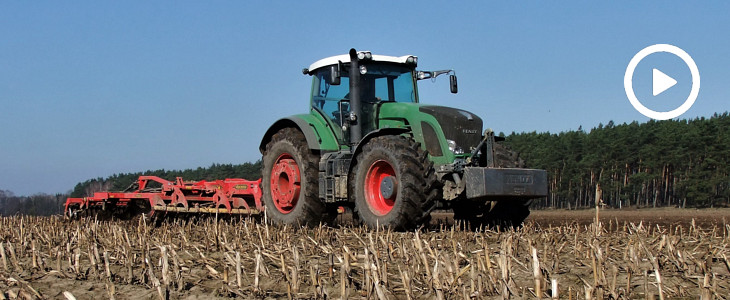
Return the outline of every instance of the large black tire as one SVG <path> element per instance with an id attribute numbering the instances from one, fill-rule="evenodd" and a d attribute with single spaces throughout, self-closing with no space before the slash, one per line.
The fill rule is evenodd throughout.
<path id="1" fill-rule="evenodd" d="M 525 162 L 520 158 L 518 153 L 502 143 L 498 142 L 494 144 L 494 157 L 495 167 L 504 168 L 525 168 Z"/>
<path id="2" fill-rule="evenodd" d="M 468 222 L 472 229 L 476 229 L 483 227 L 494 229 L 496 228 L 505 229 L 512 228 L 516 229 L 521 227 L 530 213 L 529 206 L 532 200 L 526 199 L 504 199 L 499 201 L 482 203 L 481 201 L 474 201 L 463 199 L 453 204 L 454 215 L 454 219 L 459 221 Z"/>
<path id="3" fill-rule="evenodd" d="M 429 221 L 431 212 L 435 206 L 436 199 L 439 195 L 433 165 L 427 155 L 413 139 L 402 136 L 381 136 L 368 141 L 356 159 L 350 184 L 351 195 L 355 195 L 355 209 L 362 222 L 371 227 L 389 227 L 396 230 L 410 230 Z M 388 187 L 390 183 L 392 188 L 384 194 L 380 190 Z"/>
<path id="4" fill-rule="evenodd" d="M 284 224 L 317 226 L 326 216 L 326 207 L 318 197 L 318 167 L 319 157 L 308 148 L 305 136 L 298 130 L 294 128 L 284 128 L 273 135 L 270 142 L 266 146 L 263 156 L 263 200 L 268 218 L 275 223 Z"/>

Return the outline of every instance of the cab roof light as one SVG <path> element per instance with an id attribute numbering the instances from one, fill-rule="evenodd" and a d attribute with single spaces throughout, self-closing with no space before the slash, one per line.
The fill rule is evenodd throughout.
<path id="1" fill-rule="evenodd" d="M 358 60 L 372 60 L 372 56 L 371 52 L 367 51 L 361 51 L 357 53 L 357 56 Z"/>
<path id="2" fill-rule="evenodd" d="M 406 58 L 406 63 L 409 64 L 416 66 L 418 61 L 418 58 L 415 56 L 410 56 Z"/>

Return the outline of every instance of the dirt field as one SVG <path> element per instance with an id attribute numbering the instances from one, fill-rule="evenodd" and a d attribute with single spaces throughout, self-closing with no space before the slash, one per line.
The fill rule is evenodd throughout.
<path id="1" fill-rule="evenodd" d="M 55 218 L 16 217 L 0 219 L 0 298 L 42 299 L 156 299 L 267 298 L 484 299 L 549 297 L 554 293 L 564 299 L 638 298 L 663 297 L 667 299 L 724 298 L 730 293 L 729 231 L 730 209 L 700 210 L 652 209 L 621 211 L 601 211 L 601 227 L 593 225 L 594 211 L 534 211 L 523 229 L 515 231 L 468 231 L 445 225 L 435 225 L 436 229 L 402 233 L 356 227 L 299 229 L 272 226 L 249 220 L 216 221 L 211 219 L 186 222 L 179 219 L 154 228 L 140 220 L 129 222 L 66 221 Z"/>
<path id="2" fill-rule="evenodd" d="M 658 225 L 666 227 L 673 227 L 679 225 L 689 226 L 694 219 L 696 225 L 700 225 L 703 227 L 710 227 L 714 225 L 723 226 L 730 223 L 730 209 L 725 208 L 719 209 L 688 209 L 666 208 L 658 208 L 656 209 L 626 209 L 622 210 L 612 209 L 602 209 L 599 213 L 599 218 L 606 223 L 611 222 L 621 224 L 628 222 L 638 223 L 642 221 L 644 226 L 653 226 Z M 533 210 L 528 220 L 533 223 L 542 227 L 572 224 L 586 225 L 590 224 L 594 221 L 596 214 L 594 209 L 587 210 L 569 211 L 561 210 Z"/>

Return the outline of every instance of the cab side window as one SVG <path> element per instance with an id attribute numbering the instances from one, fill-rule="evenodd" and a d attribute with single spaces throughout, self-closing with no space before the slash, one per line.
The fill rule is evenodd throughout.
<path id="1" fill-rule="evenodd" d="M 340 117 L 340 116 L 349 113 L 349 102 L 340 100 L 349 98 L 349 78 L 345 76 L 341 77 L 340 85 L 331 85 L 329 81 L 329 70 L 322 70 L 315 75 L 313 84 L 312 107 L 322 112 L 326 117 L 330 118 L 337 127 L 343 126 Z"/>

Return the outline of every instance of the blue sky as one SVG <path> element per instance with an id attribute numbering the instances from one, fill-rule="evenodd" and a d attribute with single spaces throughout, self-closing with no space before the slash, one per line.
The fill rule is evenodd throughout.
<path id="1" fill-rule="evenodd" d="M 706 117 L 728 110 L 730 71 L 729 45 L 730 6 L 727 2 L 659 1 L 563 1 L 450 3 L 446 2 L 364 1 L 360 12 L 351 12 L 355 4 L 310 1 L 284 2 L 210 1 L 90 1 L 86 2 L 6 1 L 0 3 L 0 188 L 21 195 L 70 191 L 77 182 L 116 173 L 158 169 L 183 169 L 219 163 L 241 163 L 261 158 L 257 148 L 265 129 L 278 118 L 307 111 L 310 78 L 301 74 L 301 69 L 320 58 L 347 52 L 352 47 L 382 55 L 419 55 L 419 69 L 456 69 L 460 91 L 456 96 L 448 93 L 448 80 L 421 81 L 421 102 L 460 107 L 482 116 L 486 126 L 498 132 L 546 131 L 555 132 L 593 127 L 611 120 L 617 123 L 649 120 L 630 105 L 622 84 L 627 64 L 638 51 L 652 44 L 667 43 L 681 47 L 693 57 L 701 73 L 701 90 L 695 105 L 680 118 Z M 684 101 L 691 85 L 686 66 L 670 55 L 655 55 L 640 64 L 633 78 L 637 96 L 650 108 L 666 110 Z M 651 68 L 658 68 L 680 82 L 665 94 L 651 97 Z"/>

